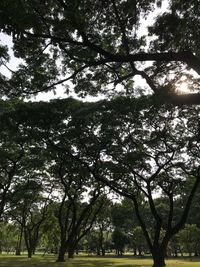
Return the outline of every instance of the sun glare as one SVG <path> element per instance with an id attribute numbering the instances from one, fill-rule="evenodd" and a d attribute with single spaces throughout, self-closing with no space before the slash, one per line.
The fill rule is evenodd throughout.
<path id="1" fill-rule="evenodd" d="M 178 86 L 177 91 L 182 94 L 186 93 L 190 93 L 190 89 L 188 88 L 188 84 L 185 82 L 183 82 Z"/>

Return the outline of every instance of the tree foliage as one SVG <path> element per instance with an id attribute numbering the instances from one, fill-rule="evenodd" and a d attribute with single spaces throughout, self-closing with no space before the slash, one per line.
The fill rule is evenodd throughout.
<path id="1" fill-rule="evenodd" d="M 190 1 L 168 0 L 168 9 L 162 10 L 163 1 L 158 0 L 140 1 L 125 0 L 87 1 L 83 0 L 27 1 L 2 0 L 0 4 L 0 31 L 12 37 L 14 54 L 21 62 L 14 72 L 7 65 L 9 58 L 8 48 L 0 45 L 0 65 L 10 71 L 10 76 L 0 75 L 1 88 L 0 92 L 1 96 L 12 101 L 0 101 L 1 136 L 0 151 L 0 192 L 1 196 L 0 215 L 8 208 L 13 212 L 17 201 L 21 204 L 16 209 L 16 218 L 27 205 L 24 227 L 24 236 L 27 241 L 25 226 L 30 225 L 30 218 L 28 214 L 34 205 L 34 218 L 38 217 L 35 195 L 29 191 L 28 184 L 34 189 L 35 185 L 41 187 L 42 197 L 54 187 L 60 195 L 61 199 L 57 199 L 62 252 L 63 259 L 65 251 L 74 251 L 80 239 L 91 229 L 101 205 L 98 201 L 102 192 L 102 186 L 128 199 L 134 208 L 135 215 L 139 223 L 154 260 L 154 267 L 165 265 L 164 258 L 169 242 L 184 226 L 187 221 L 190 208 L 195 201 L 194 197 L 200 183 L 199 146 L 199 108 L 190 104 L 200 104 L 199 83 L 200 66 L 199 37 L 200 33 L 196 26 L 200 17 L 198 1 Z M 83 102 L 71 98 L 38 103 L 24 102 L 19 100 L 39 93 L 57 89 L 63 84 L 67 93 L 75 93 L 80 97 L 101 95 L 104 100 L 92 103 Z M 122 251 L 125 243 L 122 230 L 133 224 L 122 220 L 113 233 L 116 243 L 121 243 L 117 250 Z M 182 95 L 177 92 L 177 87 L 185 81 L 192 93 Z M 136 80 L 139 75 L 145 83 L 138 86 Z M 154 14 L 155 17 L 148 26 L 144 25 Z M 88 195 L 89 201 L 84 202 L 84 193 Z M 23 193 L 23 198 L 19 198 L 18 191 Z M 136 224 L 135 239 L 139 232 Z M 46 193 L 42 190 L 46 186 Z"/>
<path id="2" fill-rule="evenodd" d="M 169 1 L 168 11 L 162 14 L 162 1 L 153 0 L 147 1 L 122 1 L 118 0 L 106 1 L 90 1 L 80 0 L 71 2 L 62 0 L 52 1 L 10 1 L 1 1 L 0 9 L 1 13 L 0 30 L 13 37 L 15 55 L 23 60 L 17 71 L 13 73 L 11 79 L 2 81 L 5 85 L 3 89 L 7 96 L 26 96 L 33 93 L 55 89 L 57 85 L 72 81 L 74 91 L 80 96 L 104 94 L 116 95 L 118 91 L 117 85 L 121 85 L 120 94 L 138 95 L 137 87 L 134 83 L 134 77 L 138 75 L 147 82 L 144 90 L 140 85 L 140 91 L 147 93 L 147 87 L 156 95 L 165 90 L 168 96 L 162 100 L 178 104 L 189 103 L 199 103 L 199 94 L 184 96 L 177 96 L 175 92 L 177 84 L 186 76 L 192 90 L 198 90 L 200 80 L 187 70 L 192 69 L 199 74 L 199 33 L 194 26 L 198 23 L 199 13 L 197 1 L 185 1 L 183 6 L 180 1 Z M 157 15 L 153 25 L 143 31 L 145 20 L 154 13 L 159 9 L 162 15 Z M 67 92 L 73 88 L 66 86 Z M 155 63 L 143 64 L 150 61 Z"/>

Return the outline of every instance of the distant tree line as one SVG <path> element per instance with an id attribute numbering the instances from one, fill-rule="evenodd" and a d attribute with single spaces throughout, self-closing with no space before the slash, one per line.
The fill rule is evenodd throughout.
<path id="1" fill-rule="evenodd" d="M 103 212 L 99 212 L 89 232 L 81 238 L 74 248 L 73 254 L 68 253 L 68 257 L 73 257 L 74 254 L 84 253 L 90 255 L 95 255 L 99 256 L 112 255 L 122 256 L 126 253 L 136 256 L 141 257 L 149 256 L 150 252 L 141 228 L 137 222 L 130 202 L 124 199 L 121 203 L 114 203 L 108 199 L 106 201 L 106 207 Z M 37 230 L 37 235 L 35 230 L 30 230 L 32 235 L 36 234 L 35 242 L 31 251 L 26 239 L 26 231 L 22 232 L 22 226 L 14 219 L 9 222 L 5 220 L 0 224 L 1 228 L 0 237 L 0 253 L 2 253 L 21 255 L 27 252 L 29 257 L 36 253 L 40 253 L 41 255 L 50 254 L 58 254 L 60 245 L 61 244 L 59 223 L 56 215 L 59 202 L 52 202 L 48 209 L 47 215 L 45 219 Z M 166 253 L 166 257 L 179 257 L 183 256 L 196 257 L 200 256 L 200 229 L 199 224 L 195 224 L 195 214 L 191 214 L 194 218 L 194 224 L 188 222 L 185 226 L 169 243 Z M 35 217 L 39 215 L 36 211 Z M 151 217 L 147 219 L 151 222 Z M 30 222 L 28 226 L 32 226 Z"/>

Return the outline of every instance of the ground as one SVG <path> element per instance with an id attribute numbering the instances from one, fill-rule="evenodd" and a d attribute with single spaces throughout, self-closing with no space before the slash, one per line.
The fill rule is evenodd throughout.
<path id="1" fill-rule="evenodd" d="M 2 255 L 0 258 L 0 267 L 148 267 L 152 266 L 152 259 L 142 259 L 134 258 L 129 256 L 125 256 L 121 258 L 113 257 L 104 257 L 106 258 L 92 256 L 88 257 L 84 256 L 78 256 L 71 260 L 68 260 L 64 263 L 55 263 L 55 256 L 49 256 L 42 257 L 41 255 L 32 257 L 34 259 L 29 259 L 25 256 L 12 256 Z M 183 259 L 171 259 L 166 261 L 168 267 L 200 267 L 200 259 Z"/>

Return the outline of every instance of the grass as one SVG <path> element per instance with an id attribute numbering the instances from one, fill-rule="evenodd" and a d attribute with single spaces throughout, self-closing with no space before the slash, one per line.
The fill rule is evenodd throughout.
<path id="1" fill-rule="evenodd" d="M 43 257 L 41 255 L 35 256 L 31 259 L 29 259 L 25 256 L 2 255 L 0 258 L 0 267 L 148 267 L 152 266 L 152 259 L 140 259 L 129 256 L 125 256 L 120 258 L 108 256 L 109 257 L 81 256 L 75 257 L 74 259 L 68 260 L 64 263 L 59 263 L 55 262 L 56 258 L 50 255 Z M 167 267 L 200 267 L 200 259 L 185 259 L 179 258 L 181 259 L 170 259 L 166 261 Z"/>

